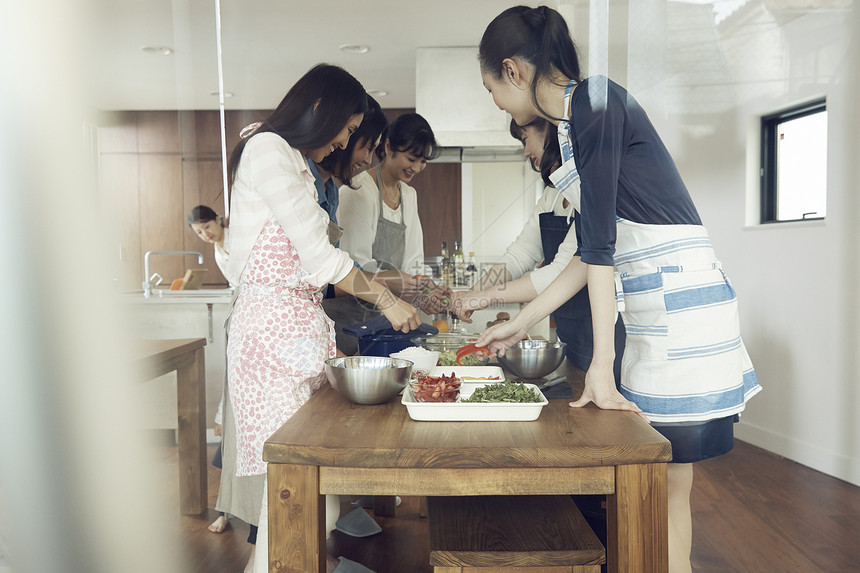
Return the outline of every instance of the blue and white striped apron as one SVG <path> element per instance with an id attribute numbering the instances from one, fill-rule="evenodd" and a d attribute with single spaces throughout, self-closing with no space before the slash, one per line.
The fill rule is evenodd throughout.
<path id="1" fill-rule="evenodd" d="M 741 412 L 749 399 L 761 390 L 750 359 L 741 339 L 736 295 L 716 258 L 706 229 L 699 225 L 648 225 L 617 218 L 616 248 L 614 257 L 617 310 L 621 313 L 627 333 L 621 372 L 621 393 L 640 407 L 652 422 L 691 422 L 722 418 Z M 580 210 L 579 187 L 574 190 L 568 187 L 579 179 L 569 139 L 570 127 L 566 116 L 557 129 L 563 164 L 551 177 L 557 188 Z M 572 82 L 565 92 L 565 114 L 569 108 Z"/>

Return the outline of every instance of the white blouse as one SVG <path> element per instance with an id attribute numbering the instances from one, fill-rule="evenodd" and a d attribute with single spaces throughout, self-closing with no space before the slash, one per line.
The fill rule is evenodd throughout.
<path id="1" fill-rule="evenodd" d="M 345 185 L 340 187 L 340 200 L 337 215 L 339 224 L 344 230 L 339 244 L 364 270 L 374 272 L 378 270 L 377 263 L 372 257 L 372 247 L 376 234 L 380 208 L 379 189 L 370 174 L 366 171 L 353 178 L 352 183 L 355 188 Z M 397 210 L 383 209 L 383 217 L 388 220 L 405 224 L 406 228 L 404 257 L 401 270 L 411 274 L 421 274 L 424 270 L 424 258 L 423 231 L 418 214 L 417 193 L 415 189 L 400 181 L 401 203 Z"/>
<path id="2" fill-rule="evenodd" d="M 216 264 L 219 269 L 224 276 L 227 277 L 227 265 L 229 258 L 229 252 L 225 247 L 229 246 L 229 227 L 223 227 L 223 238 L 221 243 L 214 243 L 214 256 Z M 237 286 L 236 284 L 230 283 L 230 286 Z"/>
<path id="3" fill-rule="evenodd" d="M 514 280 L 523 276 L 531 271 L 530 277 L 537 293 L 541 293 L 557 277 L 570 261 L 577 249 L 577 244 L 574 225 L 572 224 L 554 259 L 542 267 L 536 268 L 544 260 L 544 256 L 540 233 L 539 214 L 552 211 L 554 215 L 573 217 L 573 209 L 572 202 L 567 208 L 563 208 L 563 195 L 555 188 L 547 187 L 536 205 L 532 214 L 518 237 L 507 249 L 502 261 L 511 273 Z"/>
<path id="4" fill-rule="evenodd" d="M 327 235 L 329 216 L 318 204 L 314 178 L 304 157 L 281 137 L 271 132 L 253 135 L 246 143 L 231 192 L 229 259 L 225 275 L 231 285 L 238 284 L 256 240 L 267 221 L 274 216 L 299 254 L 302 269 L 307 273 L 305 280 L 320 288 L 328 283 L 336 283 L 347 275 L 354 264 L 347 253 L 332 246 Z"/>

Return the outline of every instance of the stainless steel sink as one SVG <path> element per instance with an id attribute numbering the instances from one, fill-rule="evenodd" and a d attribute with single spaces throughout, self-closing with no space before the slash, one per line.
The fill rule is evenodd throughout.
<path id="1" fill-rule="evenodd" d="M 151 295 L 166 298 L 194 298 L 231 297 L 234 291 L 231 287 L 224 289 L 208 289 L 184 290 L 154 289 Z"/>

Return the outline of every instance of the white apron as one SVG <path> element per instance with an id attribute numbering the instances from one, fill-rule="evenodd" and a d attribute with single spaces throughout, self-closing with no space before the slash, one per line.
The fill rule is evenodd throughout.
<path id="1" fill-rule="evenodd" d="M 751 362 L 740 336 L 736 295 L 715 256 L 705 227 L 698 225 L 648 225 L 617 218 L 616 248 L 614 257 L 617 310 L 621 313 L 627 333 L 621 372 L 621 394 L 638 405 L 652 422 L 676 422 L 703 421 L 725 417 L 741 412 L 749 399 L 761 390 Z M 558 134 L 563 164 L 550 178 L 580 212 L 579 190 L 569 188 L 579 178 L 569 139 L 570 129 L 567 115 L 559 125 Z M 565 114 L 568 109 L 572 82 L 565 91 Z"/>

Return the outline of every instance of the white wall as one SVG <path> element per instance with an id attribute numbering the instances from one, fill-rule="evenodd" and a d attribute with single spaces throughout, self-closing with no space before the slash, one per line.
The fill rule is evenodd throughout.
<path id="1" fill-rule="evenodd" d="M 750 402 L 735 433 L 739 438 L 860 486 L 860 350 L 858 286 L 860 255 L 858 180 L 860 174 L 858 88 L 860 18 L 857 8 L 773 11 L 750 2 L 743 11 L 727 18 L 710 35 L 702 34 L 704 60 L 691 63 L 690 68 L 711 67 L 709 79 L 685 83 L 670 41 L 666 48 L 667 74 L 659 84 L 635 74 L 633 53 L 639 53 L 631 39 L 629 89 L 638 97 L 663 133 L 714 242 L 718 254 L 739 295 L 743 335 L 764 390 Z M 758 226 L 758 117 L 826 94 L 829 119 L 827 217 L 825 221 Z"/>

